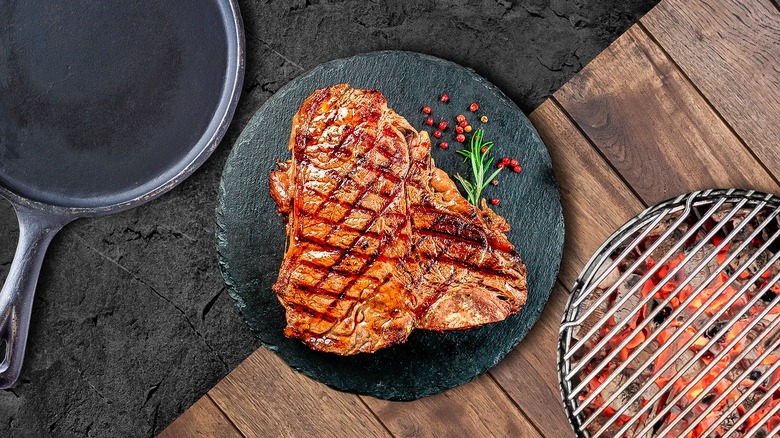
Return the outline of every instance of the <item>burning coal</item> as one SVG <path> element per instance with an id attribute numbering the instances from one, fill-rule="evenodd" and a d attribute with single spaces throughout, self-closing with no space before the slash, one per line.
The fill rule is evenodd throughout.
<path id="1" fill-rule="evenodd" d="M 779 209 L 765 203 L 741 201 L 688 203 L 687 207 L 663 212 L 623 238 L 602 261 L 584 290 L 572 328 L 571 343 L 564 357 L 570 365 L 564 375 L 570 382 L 570 402 L 583 430 L 593 437 L 685 437 L 770 436 L 780 433 L 780 235 Z"/>

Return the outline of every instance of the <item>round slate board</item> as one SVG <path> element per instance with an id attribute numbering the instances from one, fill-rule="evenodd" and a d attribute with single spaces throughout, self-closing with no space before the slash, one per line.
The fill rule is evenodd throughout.
<path id="1" fill-rule="evenodd" d="M 549 296 L 560 264 L 564 230 L 558 187 L 553 176 L 549 154 L 532 125 L 515 104 L 499 90 L 471 70 L 450 62 L 417 53 L 386 51 L 365 54 L 326 63 L 299 77 L 280 90 L 259 109 L 240 136 L 229 157 L 223 173 L 217 210 L 217 251 L 222 272 L 230 294 L 247 324 L 264 345 L 284 359 L 294 369 L 337 389 L 393 400 L 413 400 L 465 383 L 491 368 L 518 344 L 537 320 Z M 289 159 L 288 143 L 292 117 L 304 99 L 316 89 L 345 82 L 355 87 L 381 90 L 390 106 L 419 129 L 425 129 L 421 105 L 431 105 L 437 120 L 452 120 L 457 113 L 467 114 L 478 126 L 482 126 L 467 109 L 471 101 L 480 103 L 480 113 L 489 115 L 485 136 L 496 143 L 494 155 L 516 157 L 524 167 L 522 173 L 504 172 L 498 176 L 502 184 L 486 188 L 485 196 L 501 198 L 502 203 L 496 209 L 513 227 L 508 237 L 517 247 L 528 268 L 528 299 L 521 311 L 504 321 L 474 329 L 442 333 L 414 330 L 406 343 L 368 354 L 345 357 L 312 351 L 299 341 L 284 337 L 285 318 L 283 309 L 271 288 L 278 275 L 286 239 L 283 223 L 269 194 L 268 176 L 277 161 Z M 471 174 L 455 151 L 461 145 L 451 140 L 454 134 L 451 128 L 444 135 L 452 146 L 447 151 L 434 146 L 433 155 L 437 165 L 449 173 Z M 444 90 L 450 94 L 450 103 L 443 104 L 437 99 Z"/>

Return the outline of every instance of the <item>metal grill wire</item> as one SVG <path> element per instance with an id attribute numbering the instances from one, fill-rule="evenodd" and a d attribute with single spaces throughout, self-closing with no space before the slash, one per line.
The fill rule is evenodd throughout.
<path id="1" fill-rule="evenodd" d="M 753 257 L 741 266 L 739 270 L 729 278 L 729 281 L 720 286 L 716 292 L 706 301 L 702 305 L 685 323 L 681 325 L 665 343 L 656 350 L 652 357 L 639 367 L 637 374 L 648 367 L 665 350 L 666 346 L 675 340 L 707 309 L 708 305 L 715 301 L 719 296 L 731 283 L 739 278 L 739 274 L 745 271 L 750 264 L 756 259 L 759 253 L 756 253 Z M 706 328 L 710 327 L 717 319 L 753 285 L 760 276 L 754 276 L 751 281 L 745 284 L 738 294 L 734 294 L 732 297 L 710 320 L 687 341 L 661 369 L 655 371 L 653 375 L 642 387 L 640 391 L 646 390 L 653 384 L 654 378 L 659 376 L 675 363 L 676 360 L 707 331 Z M 657 334 L 664 329 L 697 297 L 700 292 L 704 290 L 711 279 L 721 272 L 736 256 L 739 252 L 734 252 L 731 257 L 727 258 L 710 277 L 702 283 L 699 288 L 677 307 L 676 311 L 670 315 L 662 325 L 658 327 L 653 334 Z M 682 282 L 670 295 L 671 296 L 655 309 L 660 312 L 660 306 L 668 304 L 680 291 L 688 282 Z M 629 405 L 638 399 L 643 394 L 639 391 L 615 415 L 618 416 L 625 412 Z M 634 357 L 640 353 L 642 349 L 649 345 L 655 337 L 651 335 L 635 351 Z M 715 336 L 706 347 L 702 349 L 695 359 L 697 359 L 704 355 L 709 347 L 715 344 L 719 336 Z M 672 379 L 676 381 L 694 362 L 690 361 L 687 366 L 680 370 Z M 628 385 L 624 385 L 611 396 L 607 403 L 613 401 Z M 725 334 L 738 319 L 732 319 L 727 325 L 720 335 Z M 620 433 L 624 432 L 633 424 L 632 420 L 622 428 Z M 644 322 L 648 322 L 659 312 L 652 312 Z M 642 408 L 640 414 L 647 411 L 652 405 L 649 404 Z M 744 244 L 738 251 L 743 250 L 745 246 L 750 243 L 750 239 L 746 239 Z M 651 399 L 653 402 L 660 398 L 660 394 L 656 394 L 656 396 Z M 606 428 L 613 423 L 609 421 L 602 429 L 606 430 Z M 649 295 L 650 299 L 657 290 L 654 289 Z M 697 378 L 693 378 L 690 387 L 694 385 Z M 770 265 L 766 265 L 761 273 L 768 269 Z M 700 373 L 699 379 L 707 374 L 705 373 Z M 711 256 L 713 257 L 718 254 L 714 250 Z M 623 367 L 629 363 L 628 360 L 623 363 Z M 718 249 L 722 249 L 723 245 L 719 245 Z M 724 356 L 728 351 L 722 352 Z M 694 277 L 690 275 L 689 280 Z M 604 410 L 602 405 L 602 409 L 598 413 Z M 756 233 L 750 238 L 755 237 Z M 704 260 L 708 260 L 712 257 L 710 257 Z M 778 233 L 773 237 L 776 238 Z M 639 417 L 635 416 L 634 420 Z"/>
<path id="2" fill-rule="evenodd" d="M 673 365 L 703 335 L 712 329 L 722 315 L 748 291 L 780 258 L 780 252 L 776 253 L 753 274 L 725 304 L 696 329 L 694 334 L 657 370 L 649 367 L 684 332 L 754 264 L 780 236 L 780 229 L 776 230 L 750 257 L 739 265 L 723 284 L 641 364 L 633 367 L 628 378 L 609 396 L 603 396 L 602 391 L 615 380 L 695 299 L 739 257 L 744 255 L 755 238 L 762 235 L 780 214 L 780 199 L 768 194 L 732 189 L 696 192 L 682 196 L 650 208 L 619 229 L 598 251 L 585 268 L 575 285 L 562 323 L 559 347 L 559 369 L 562 394 L 572 425 L 580 436 L 600 437 Z M 580 394 L 639 333 L 691 283 L 749 224 L 755 227 L 736 249 L 728 248 L 728 255 L 632 352 L 600 384 L 580 401 Z M 754 297 L 726 322 L 692 358 L 636 412 L 619 429 L 615 436 L 622 436 L 635 425 L 678 380 L 717 343 L 780 278 L 779 273 L 759 287 Z M 684 258 L 661 279 L 630 311 L 614 324 L 615 329 L 591 346 L 587 343 L 632 297 L 636 298 L 639 289 L 676 255 L 725 206 L 729 209 L 691 249 L 686 248 Z M 780 293 L 701 370 L 654 415 L 661 419 L 695 386 L 716 367 L 732 348 L 744 340 L 746 335 L 780 303 Z M 662 244 L 669 244 L 673 235 L 692 218 L 696 219 L 642 277 L 599 318 L 586 333 L 574 333 L 629 277 L 633 275 Z M 780 323 L 779 313 L 764 327 L 763 331 L 702 390 L 674 419 L 652 436 L 665 436 L 750 352 L 773 333 Z M 667 297 L 645 316 L 642 322 L 597 364 L 592 363 L 593 358 L 653 299 L 658 291 L 684 267 L 688 275 Z M 765 351 L 750 363 L 738 377 L 693 420 L 681 436 L 687 435 L 754 371 L 767 356 L 780 346 L 779 336 Z M 598 287 L 647 237 L 665 219 L 674 219 L 663 233 L 598 297 L 592 296 Z M 651 377 L 643 377 L 644 383 L 592 434 L 586 430 L 608 406 L 631 385 L 638 385 L 636 378 L 650 369 Z M 718 428 L 761 384 L 755 380 L 702 435 L 707 436 Z M 736 433 L 749 416 L 756 412 L 780 387 L 779 381 L 733 424 L 726 428 L 725 437 Z M 726 234 L 693 268 L 688 265 L 719 232 Z M 768 414 L 745 432 L 744 436 L 754 436 L 780 408 L 779 402 Z M 730 232 L 725 233 L 724 226 L 739 213 L 749 211 Z M 636 436 L 648 436 L 655 425 L 651 420 Z M 780 361 L 771 365 L 764 373 L 766 377 L 780 368 Z M 602 404 L 594 408 L 591 403 L 602 394 Z M 587 365 L 594 367 L 586 376 L 580 376 Z M 765 214 L 758 224 L 752 221 L 761 213 Z M 585 418 L 585 411 L 590 408 L 590 415 Z"/>

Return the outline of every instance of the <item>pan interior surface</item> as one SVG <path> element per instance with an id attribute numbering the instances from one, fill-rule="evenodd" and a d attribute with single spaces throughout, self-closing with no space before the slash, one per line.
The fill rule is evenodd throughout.
<path id="1" fill-rule="evenodd" d="M 230 106 L 238 67 L 238 31 L 228 0 L 152 1 L 12 1 L 0 3 L 0 185 L 22 197 L 62 207 L 104 207 L 132 201 L 163 186 L 187 169 L 212 143 Z"/>

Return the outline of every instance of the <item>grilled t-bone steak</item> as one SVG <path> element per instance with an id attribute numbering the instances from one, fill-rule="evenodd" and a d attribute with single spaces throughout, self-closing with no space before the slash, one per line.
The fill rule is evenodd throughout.
<path id="1" fill-rule="evenodd" d="M 505 234 L 509 229 L 507 222 L 484 205 L 476 209 L 459 194 L 452 180 L 432 163 L 428 134 L 418 132 L 403 118 L 387 107 L 387 102 L 379 91 L 358 90 L 343 84 L 316 91 L 305 100 L 295 117 L 289 145 L 294 157 L 270 175 L 271 194 L 285 220 L 289 240 L 277 282 L 273 287 L 286 311 L 286 336 L 299 339 L 315 350 L 347 355 L 374 351 L 406 340 L 413 328 L 436 330 L 464 329 L 499 321 L 518 311 L 526 299 L 525 267 Z"/>

